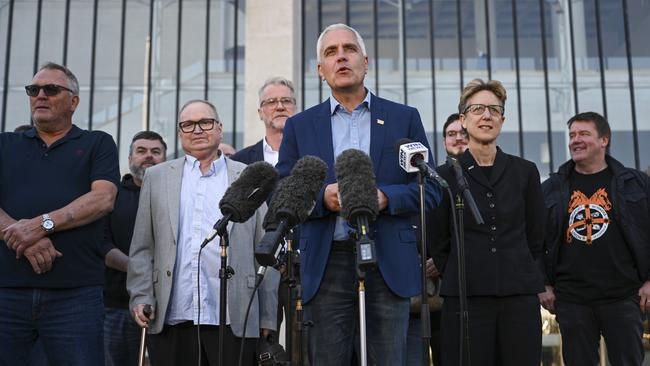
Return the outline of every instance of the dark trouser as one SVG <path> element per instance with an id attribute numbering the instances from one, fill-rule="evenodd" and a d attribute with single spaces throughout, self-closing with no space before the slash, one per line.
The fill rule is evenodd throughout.
<path id="1" fill-rule="evenodd" d="M 358 329 L 358 300 L 355 257 L 354 253 L 338 252 L 331 252 L 324 277 L 316 296 L 305 306 L 306 316 L 313 322 L 313 326 L 309 327 L 309 342 L 310 364 L 314 366 L 326 365 L 341 366 L 350 365 L 355 337 L 355 329 Z M 375 269 L 367 273 L 365 284 L 366 293 L 367 345 L 369 364 L 397 366 L 404 365 L 406 358 L 406 338 L 409 314 L 409 299 L 398 297 L 386 285 L 379 271 Z"/>
<path id="2" fill-rule="evenodd" d="M 422 326 L 420 317 L 416 316 L 412 313 L 409 322 L 409 326 L 407 340 L 407 366 L 418 366 L 422 365 L 423 357 L 422 344 Z M 430 326 L 431 336 L 429 344 L 431 348 L 432 359 L 430 360 L 434 366 L 438 366 L 441 364 L 440 357 L 441 352 L 440 345 L 440 327 L 441 311 L 430 312 Z"/>
<path id="3" fill-rule="evenodd" d="M 539 366 L 541 354 L 541 321 L 539 301 L 537 295 L 523 295 L 504 297 L 468 297 L 470 352 L 471 364 L 486 366 L 494 365 L 509 366 Z M 459 297 L 445 297 L 442 309 L 441 332 L 442 366 L 461 366 L 459 359 Z"/>
<path id="4" fill-rule="evenodd" d="M 51 366 L 71 366 L 104 365 L 103 346 L 103 327 L 104 311 L 102 286 L 89 286 L 80 288 L 63 289 L 0 288 L 0 365 L 4 366 L 25 365 L 31 350 L 37 339 L 41 340 L 44 354 Z"/>
<path id="5" fill-rule="evenodd" d="M 642 327 L 643 315 L 639 307 L 639 301 L 637 296 L 633 296 L 624 300 L 603 305 L 588 306 L 574 303 L 555 301 L 555 307 L 562 338 L 562 346 L 563 360 L 567 366 L 598 365 L 599 359 L 598 351 L 601 332 L 605 340 L 609 361 L 612 366 L 642 365 L 644 357 L 642 342 Z"/>
<path id="6" fill-rule="evenodd" d="M 105 307 L 104 338 L 105 366 L 136 366 L 138 362 L 139 347 L 140 343 L 141 329 L 133 319 L 128 309 L 113 308 Z"/>
<path id="7" fill-rule="evenodd" d="M 161 333 L 147 335 L 147 348 L 152 366 L 198 365 L 198 351 L 197 326 L 190 322 L 185 322 L 174 325 L 165 325 Z M 219 327 L 211 325 L 201 325 L 201 365 L 208 366 L 229 366 L 238 365 L 240 345 L 242 338 L 235 337 L 230 327 L 226 325 L 224 344 L 224 365 L 219 365 Z M 256 356 L 257 338 L 245 338 L 242 365 L 251 366 L 257 365 Z"/>

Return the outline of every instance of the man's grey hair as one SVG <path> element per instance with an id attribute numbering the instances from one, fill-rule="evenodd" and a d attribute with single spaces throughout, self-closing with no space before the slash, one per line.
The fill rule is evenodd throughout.
<path id="1" fill-rule="evenodd" d="M 40 67 L 39 72 L 43 70 L 56 70 L 60 71 L 64 73 L 68 81 L 68 86 L 72 91 L 74 95 L 79 95 L 79 85 L 77 77 L 66 67 L 62 65 L 52 62 L 48 62 Z"/>
<path id="2" fill-rule="evenodd" d="M 334 30 L 343 29 L 350 31 L 354 34 L 358 44 L 359 44 L 362 53 L 365 58 L 367 56 L 365 44 L 360 34 L 353 28 L 345 24 L 340 23 L 330 25 L 323 30 L 319 36 L 316 47 L 317 55 L 317 60 L 320 65 L 321 59 L 321 53 L 322 41 L 325 35 L 330 32 Z"/>
<path id="3" fill-rule="evenodd" d="M 180 108 L 178 118 L 180 123 L 180 116 L 187 107 L 192 104 L 198 103 L 202 103 L 208 106 L 214 113 L 215 118 L 217 122 L 221 122 L 221 121 L 216 108 L 213 104 L 208 101 L 200 99 L 194 99 L 187 102 Z"/>
<path id="4" fill-rule="evenodd" d="M 282 85 L 287 87 L 290 91 L 291 97 L 295 99 L 295 92 L 293 83 L 289 80 L 283 77 L 278 76 L 276 77 L 272 77 L 266 80 L 259 90 L 258 95 L 260 103 L 262 102 L 262 96 L 266 88 L 271 85 Z"/>

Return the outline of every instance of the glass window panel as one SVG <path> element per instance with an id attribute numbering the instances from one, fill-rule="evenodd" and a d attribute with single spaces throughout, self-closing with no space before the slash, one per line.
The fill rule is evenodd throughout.
<path id="1" fill-rule="evenodd" d="M 630 46 L 632 58 L 634 87 L 638 134 L 639 147 L 640 169 L 650 174 L 650 121 L 647 117 L 650 113 L 650 93 L 650 42 L 648 42 L 647 35 L 650 34 L 650 7 L 647 2 L 642 2 L 629 0 L 627 1 L 629 21 L 628 27 L 630 36 Z"/>
<path id="2" fill-rule="evenodd" d="M 79 127 L 84 129 L 88 128 L 89 102 L 90 75 L 92 40 L 93 2 L 85 0 L 72 0 L 70 4 L 70 14 L 67 66 L 76 76 L 79 82 L 80 88 L 80 102 L 73 118 L 75 124 Z"/>
<path id="3" fill-rule="evenodd" d="M 578 91 L 579 112 L 593 111 L 603 114 L 603 109 L 600 72 L 598 54 L 598 48 L 595 15 L 595 8 L 593 1 L 572 1 L 573 12 L 574 54 L 576 66 L 576 76 Z"/>
<path id="4" fill-rule="evenodd" d="M 456 1 L 451 1 L 433 0 L 434 49 L 436 73 L 436 100 L 437 106 L 436 110 L 438 124 L 442 129 L 442 125 L 450 113 L 455 113 L 461 88 L 459 65 L 458 56 L 459 58 L 457 23 L 457 14 Z"/>
<path id="5" fill-rule="evenodd" d="M 205 1 L 183 1 L 182 37 L 181 62 L 181 87 L 183 90 L 202 91 L 198 98 L 203 99 L 204 74 L 205 46 L 205 12 L 206 8 Z M 185 97 L 181 97 L 181 105 L 186 101 Z M 211 28 L 218 25 L 211 24 Z"/>
<path id="6" fill-rule="evenodd" d="M 38 64 L 40 65 L 49 61 L 61 63 L 63 59 L 63 38 L 65 23 L 65 1 L 43 1 L 42 5 L 40 38 L 39 47 L 39 57 Z"/>
<path id="7" fill-rule="evenodd" d="M 224 125 L 224 140 L 232 141 L 238 147 L 242 146 L 243 139 L 234 142 L 232 136 L 226 137 L 233 132 L 233 111 L 232 107 L 234 98 L 233 85 L 234 76 L 233 67 L 234 15 L 234 8 L 231 1 L 218 0 L 211 3 L 211 19 L 215 21 L 211 23 L 210 33 L 209 89 L 208 98 L 217 108 Z M 244 19 L 240 13 L 239 22 L 240 28 L 244 23 Z M 243 44 L 242 32 L 239 32 L 239 43 Z M 243 60 L 243 49 L 238 52 L 238 57 Z M 244 81 L 240 73 L 238 84 Z M 241 62 L 238 66 L 238 72 L 241 72 Z M 240 128 L 238 134 L 243 133 Z"/>
<path id="8" fill-rule="evenodd" d="M 154 10 L 152 45 L 151 84 L 150 117 L 150 128 L 160 133 L 168 142 L 170 153 L 173 154 L 177 145 L 175 141 L 176 137 L 176 82 L 177 76 L 176 71 L 178 46 L 178 22 L 179 0 L 172 1 L 155 1 Z"/>
<path id="9" fill-rule="evenodd" d="M 103 130 L 113 135 L 117 141 L 117 122 L 118 104 L 120 40 L 121 10 L 121 0 L 116 0 L 98 1 L 97 23 L 95 71 L 95 85 L 93 115 L 93 129 Z"/>
<path id="10" fill-rule="evenodd" d="M 305 82 L 304 87 L 305 91 L 303 96 L 305 109 L 306 109 L 319 103 L 319 77 L 317 72 L 316 45 L 320 30 L 318 28 L 318 0 L 304 0 L 305 12 L 305 18 L 303 22 L 305 42 L 303 49 L 304 64 L 305 69 L 303 70 Z"/>
<path id="11" fill-rule="evenodd" d="M 16 127 L 30 122 L 29 101 L 23 88 L 25 85 L 29 84 L 33 76 L 33 62 L 35 42 L 36 16 L 35 15 L 37 10 L 36 2 L 20 2 L 18 1 L 14 3 L 9 72 L 8 76 L 8 89 L 6 112 L 6 123 L 5 127 L 6 131 L 12 131 Z M 6 34 L 3 30 L 2 33 L 6 41 Z"/>
<path id="12" fill-rule="evenodd" d="M 145 102 L 146 68 L 145 64 L 147 52 L 150 44 L 147 40 L 149 23 L 149 2 L 141 2 L 127 1 L 125 28 L 125 33 L 123 63 L 123 79 L 121 105 L 121 135 L 119 136 L 120 162 L 126 162 L 132 137 L 138 132 L 146 129 Z M 173 143 L 168 137 L 164 137 L 169 147 L 168 153 L 172 151 Z M 123 173 L 126 166 L 121 165 Z M 161 131 L 151 128 L 150 129 L 160 133 Z M 119 28 L 119 22 L 113 26 Z"/>
<path id="13" fill-rule="evenodd" d="M 401 20 L 399 14 L 400 1 L 390 2 L 378 1 L 378 26 L 379 70 L 376 71 L 381 75 L 378 93 L 381 97 L 398 102 L 403 102 L 402 72 L 401 27 Z"/>

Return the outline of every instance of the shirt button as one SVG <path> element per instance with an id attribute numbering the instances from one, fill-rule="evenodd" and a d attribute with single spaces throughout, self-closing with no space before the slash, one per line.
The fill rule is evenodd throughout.
<path id="1" fill-rule="evenodd" d="M 491 192 L 487 192 L 487 194 L 486 194 L 488 198 L 489 198 L 493 197 L 493 193 Z"/>
<path id="2" fill-rule="evenodd" d="M 495 204 L 494 203 L 490 203 L 489 206 L 491 208 L 495 208 Z"/>
<path id="3" fill-rule="evenodd" d="M 496 220 L 496 216 L 491 216 L 491 220 L 495 221 Z"/>
<path id="4" fill-rule="evenodd" d="M 496 241 L 496 237 L 492 236 L 490 239 L 491 242 L 495 242 Z"/>
<path id="5" fill-rule="evenodd" d="M 491 252 L 494 253 L 498 250 L 495 248 L 491 248 Z"/>
<path id="6" fill-rule="evenodd" d="M 166 273 L 168 277 L 171 276 L 171 271 L 167 270 Z"/>
<path id="7" fill-rule="evenodd" d="M 496 231 L 496 229 L 497 229 L 495 225 L 492 225 L 491 228 L 492 231 Z"/>

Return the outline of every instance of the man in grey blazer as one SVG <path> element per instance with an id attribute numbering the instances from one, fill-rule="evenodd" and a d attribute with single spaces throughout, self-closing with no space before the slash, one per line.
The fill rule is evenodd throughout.
<path id="1" fill-rule="evenodd" d="M 131 247 L 127 281 L 131 307 L 135 320 L 140 326 L 149 328 L 149 356 L 153 366 L 197 364 L 199 355 L 211 365 L 218 365 L 219 309 L 219 278 L 220 258 L 217 240 L 200 251 L 200 269 L 198 260 L 200 243 L 212 232 L 212 225 L 222 217 L 218 204 L 228 186 L 239 176 L 245 165 L 225 157 L 218 148 L 222 135 L 222 126 L 215 107 L 207 101 L 193 100 L 183 106 L 179 115 L 178 133 L 186 156 L 146 169 Z M 246 223 L 228 224 L 230 243 L 228 251 L 229 264 L 234 270 L 234 274 L 228 281 L 227 320 L 224 344 L 226 365 L 237 365 L 240 341 L 244 334 L 243 324 L 247 305 L 254 288 L 257 265 L 254 258 L 254 246 L 263 235 L 262 222 L 267 208 L 264 203 Z M 276 328 L 278 272 L 270 269 L 266 274 L 252 307 L 245 333 L 244 365 L 255 365 L 255 350 L 258 337 Z M 151 305 L 154 310 L 149 320 L 143 313 L 144 305 Z"/>

